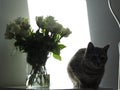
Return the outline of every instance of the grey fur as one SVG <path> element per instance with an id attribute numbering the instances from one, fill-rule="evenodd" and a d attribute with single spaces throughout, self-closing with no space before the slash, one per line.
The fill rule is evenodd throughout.
<path id="1" fill-rule="evenodd" d="M 105 66 L 105 65 L 107 61 L 107 53 L 109 46 L 110 45 L 107 45 L 104 47 L 103 48 L 97 47 L 94 46 L 93 43 L 89 42 L 91 43 L 89 43 L 87 48 L 85 48 L 78 50 L 71 60 L 70 61 L 67 68 L 68 74 L 72 82 L 73 82 L 74 88 L 91 88 L 95 89 L 98 88 L 102 78 L 104 74 Z"/>

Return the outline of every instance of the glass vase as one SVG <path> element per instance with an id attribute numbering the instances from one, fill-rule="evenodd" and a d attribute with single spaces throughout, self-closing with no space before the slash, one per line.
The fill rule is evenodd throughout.
<path id="1" fill-rule="evenodd" d="M 46 67 L 44 66 L 40 66 L 36 67 L 32 67 L 30 74 L 27 76 L 26 85 L 28 89 L 34 89 L 47 88 L 45 89 L 49 88 L 50 84 L 50 75 L 48 74 L 47 73 Z"/>

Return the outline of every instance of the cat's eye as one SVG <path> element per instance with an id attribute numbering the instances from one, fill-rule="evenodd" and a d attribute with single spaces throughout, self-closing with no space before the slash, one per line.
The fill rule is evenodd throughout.
<path id="1" fill-rule="evenodd" d="M 99 58 L 102 60 L 105 60 L 107 58 L 103 56 Z"/>

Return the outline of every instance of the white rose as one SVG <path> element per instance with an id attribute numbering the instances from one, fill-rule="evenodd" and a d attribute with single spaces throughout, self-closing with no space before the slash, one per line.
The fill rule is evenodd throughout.
<path id="1" fill-rule="evenodd" d="M 69 28 L 63 28 L 61 34 L 62 37 L 68 37 L 70 33 L 71 34 L 72 33 Z"/>
<path id="2" fill-rule="evenodd" d="M 36 23 L 38 27 L 44 29 L 44 23 L 43 16 L 39 16 L 41 17 L 36 17 Z"/>
<path id="3" fill-rule="evenodd" d="M 53 32 L 54 26 L 55 28 L 56 20 L 55 22 L 54 17 L 50 16 L 49 16 L 45 18 L 45 29 L 51 32 Z"/>

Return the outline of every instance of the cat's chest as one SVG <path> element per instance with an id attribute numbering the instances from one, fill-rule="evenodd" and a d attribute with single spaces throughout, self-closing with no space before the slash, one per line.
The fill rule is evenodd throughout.
<path id="1" fill-rule="evenodd" d="M 99 77 L 100 74 L 103 74 L 104 70 L 104 68 L 97 69 L 96 66 L 95 68 L 93 64 L 92 66 L 92 64 L 87 62 L 87 61 L 82 58 L 82 59 L 77 60 L 79 59 L 77 59 L 72 62 L 71 65 L 72 68 L 74 73 L 78 74 L 77 75 L 82 77 L 83 78 L 88 78 L 89 77 L 91 79 L 95 77 Z"/>

